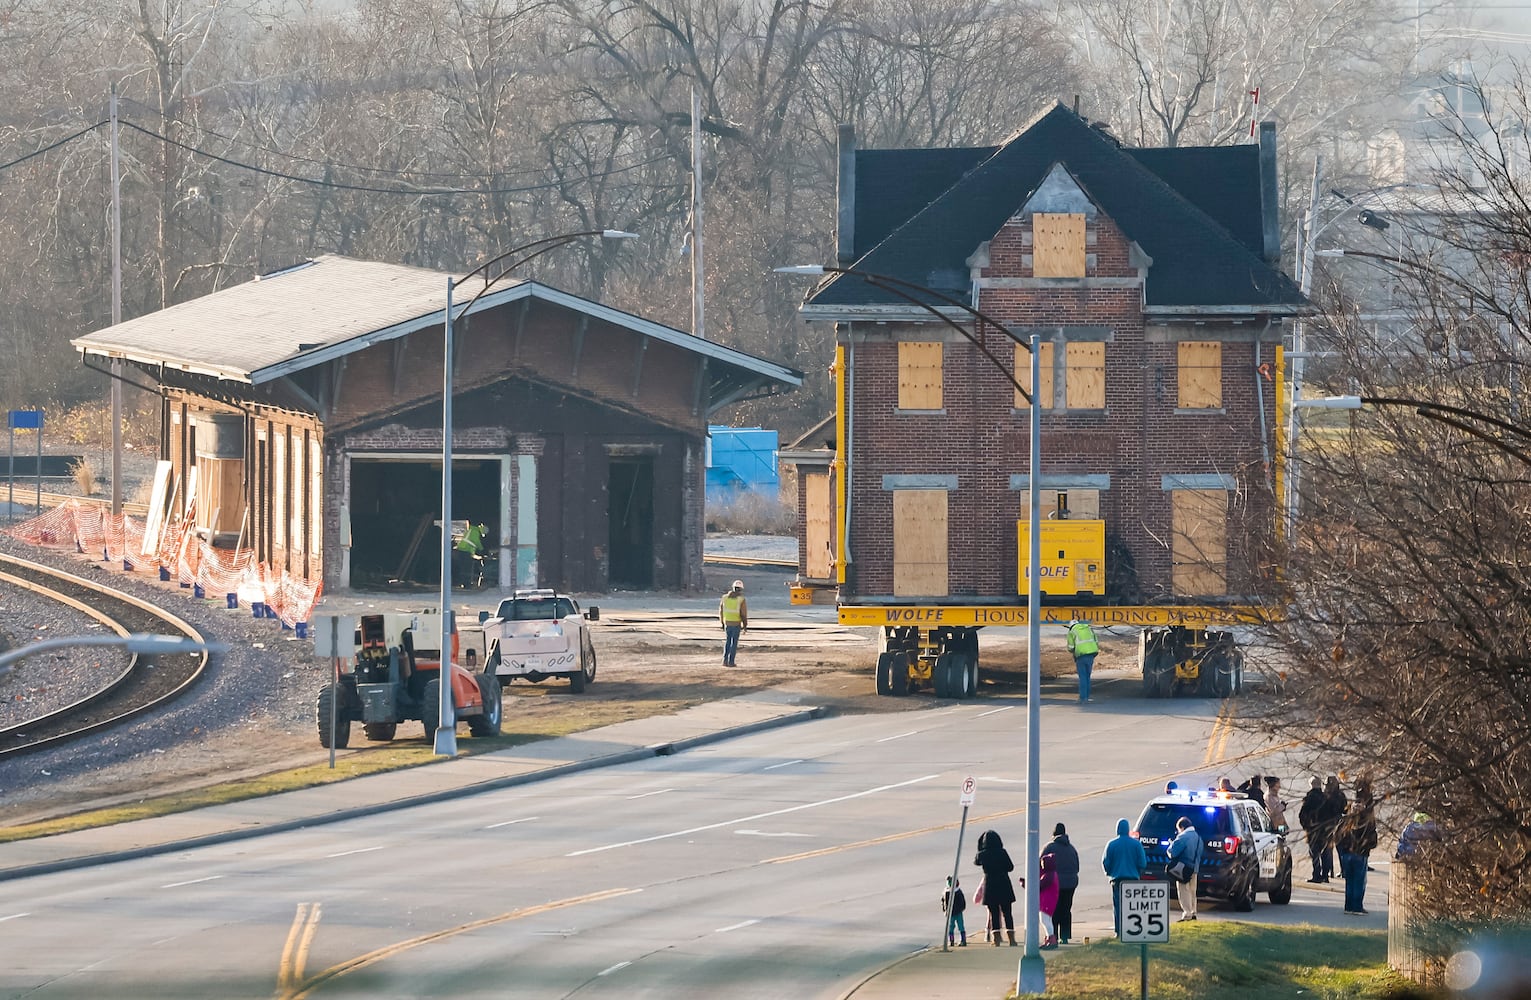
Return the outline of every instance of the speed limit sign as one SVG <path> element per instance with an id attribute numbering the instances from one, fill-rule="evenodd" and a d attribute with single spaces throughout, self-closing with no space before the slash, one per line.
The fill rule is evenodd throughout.
<path id="1" fill-rule="evenodd" d="M 1162 882 L 1125 880 L 1119 883 L 1121 924 L 1120 940 L 1124 943 L 1169 943 L 1169 883 Z"/>

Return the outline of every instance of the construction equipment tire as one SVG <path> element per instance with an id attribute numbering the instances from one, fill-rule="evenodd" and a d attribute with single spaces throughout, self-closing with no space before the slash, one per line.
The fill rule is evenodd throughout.
<path id="1" fill-rule="evenodd" d="M 366 723 L 363 727 L 366 738 L 371 741 L 380 742 L 391 741 L 396 735 L 397 723 Z"/>
<path id="2" fill-rule="evenodd" d="M 469 717 L 467 721 L 471 735 L 478 737 L 495 737 L 501 735 L 502 721 L 502 690 L 497 678 L 490 673 L 478 673 L 476 678 L 484 708 L 483 714 Z"/>
<path id="3" fill-rule="evenodd" d="M 939 698 L 957 697 L 952 690 L 951 678 L 954 654 L 947 652 L 942 652 L 936 659 L 932 672 L 934 694 Z"/>
<path id="4" fill-rule="evenodd" d="M 889 652 L 878 653 L 875 670 L 875 683 L 876 693 L 881 696 L 887 696 L 892 694 L 891 685 L 891 662 L 893 654 Z"/>
<path id="5" fill-rule="evenodd" d="M 890 655 L 889 693 L 894 696 L 903 696 L 909 693 L 909 666 L 908 653 L 904 651 L 894 651 Z"/>
<path id="6" fill-rule="evenodd" d="M 349 743 L 351 721 L 342 714 L 335 711 L 336 686 L 331 684 L 321 688 L 316 703 L 316 717 L 319 739 L 322 747 L 328 749 L 342 749 L 347 747 Z M 330 724 L 334 718 L 334 727 L 332 733 Z"/>
<path id="7" fill-rule="evenodd" d="M 440 711 L 440 681 L 439 677 L 426 682 L 422 699 L 422 719 L 426 740 L 430 741 L 439 727 Z"/>

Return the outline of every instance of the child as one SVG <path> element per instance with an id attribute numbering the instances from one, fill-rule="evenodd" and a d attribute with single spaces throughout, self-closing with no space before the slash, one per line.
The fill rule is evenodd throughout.
<path id="1" fill-rule="evenodd" d="M 943 912 L 951 911 L 947 928 L 948 946 L 954 944 L 954 935 L 960 935 L 960 947 L 966 947 L 965 921 L 963 916 L 966 906 L 965 896 L 960 887 L 960 880 L 953 891 L 953 878 L 948 876 L 945 881 L 946 888 L 942 895 L 941 902 Z"/>
<path id="2" fill-rule="evenodd" d="M 1040 859 L 1039 899 L 1040 923 L 1043 939 L 1042 948 L 1057 948 L 1058 942 L 1055 927 L 1054 918 L 1059 898 L 1060 885 L 1055 867 L 1055 856 L 1050 854 L 1043 854 Z"/>

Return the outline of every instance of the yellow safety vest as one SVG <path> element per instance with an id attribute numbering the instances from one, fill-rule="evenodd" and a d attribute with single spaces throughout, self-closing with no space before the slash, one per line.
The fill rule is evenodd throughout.
<path id="1" fill-rule="evenodd" d="M 741 609 L 744 602 L 744 595 L 736 595 L 729 593 L 723 596 L 721 602 L 721 614 L 724 624 L 740 624 L 742 620 Z"/>
<path id="2" fill-rule="evenodd" d="M 1080 656 L 1099 652 L 1098 642 L 1093 630 L 1088 623 L 1082 622 L 1069 629 L 1068 642 L 1070 652 Z"/>

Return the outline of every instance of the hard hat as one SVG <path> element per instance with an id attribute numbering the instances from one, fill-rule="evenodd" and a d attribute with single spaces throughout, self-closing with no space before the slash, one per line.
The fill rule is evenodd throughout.
<path id="1" fill-rule="evenodd" d="M 732 589 L 740 590 L 744 589 L 744 585 L 742 580 L 735 580 L 732 585 Z"/>
<path id="2" fill-rule="evenodd" d="M 1081 624 L 1081 620 L 1076 618 L 1069 621 L 1069 627 L 1072 627 Z"/>

